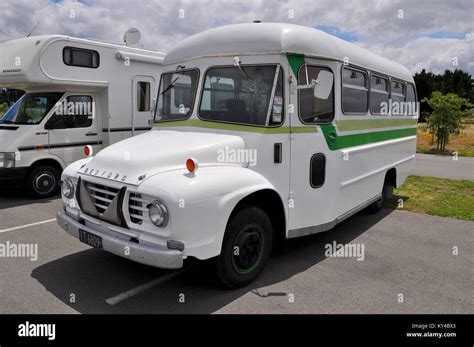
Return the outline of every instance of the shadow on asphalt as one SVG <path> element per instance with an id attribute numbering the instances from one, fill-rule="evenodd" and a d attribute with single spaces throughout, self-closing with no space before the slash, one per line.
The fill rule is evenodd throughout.
<path id="1" fill-rule="evenodd" d="M 54 196 L 50 198 L 38 199 L 31 198 L 26 191 L 20 189 L 16 190 L 12 189 L 7 189 L 3 188 L 0 192 L 0 210 L 8 208 L 18 207 L 33 204 L 39 204 L 48 203 L 61 197 L 59 193 Z"/>
<path id="2" fill-rule="evenodd" d="M 215 276 L 213 261 L 201 262 L 195 261 L 185 265 L 189 270 L 167 282 L 156 286 L 114 305 L 109 305 L 105 300 L 121 293 L 146 283 L 171 272 L 135 263 L 99 250 L 91 249 L 69 255 L 36 268 L 32 273 L 32 277 L 38 281 L 50 292 L 67 305 L 81 313 L 127 313 L 132 314 L 147 313 L 212 313 L 251 291 L 263 300 L 271 296 L 282 296 L 288 294 L 280 291 L 273 293 L 264 288 L 260 288 L 284 281 L 326 259 L 324 245 L 335 241 L 339 243 L 349 243 L 393 211 L 392 209 L 385 209 L 377 214 L 371 215 L 362 212 L 350 218 L 327 232 L 289 240 L 286 252 L 273 255 L 261 276 L 253 283 L 247 287 L 235 290 L 228 290 L 221 287 Z M 179 303 L 180 294 L 185 294 L 185 303 Z M 70 301 L 73 294 L 76 302 Z"/>

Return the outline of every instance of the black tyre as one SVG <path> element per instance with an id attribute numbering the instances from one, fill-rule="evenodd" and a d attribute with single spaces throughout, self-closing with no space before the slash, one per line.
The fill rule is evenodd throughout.
<path id="1" fill-rule="evenodd" d="M 373 203 L 368 207 L 368 211 L 373 214 L 375 214 L 381 211 L 387 198 L 391 197 L 393 189 L 392 185 L 387 182 L 387 179 L 385 179 L 382 190 L 382 197 Z"/>
<path id="2" fill-rule="evenodd" d="M 229 288 L 238 288 L 247 285 L 255 280 L 261 273 L 271 253 L 272 248 L 273 236 L 272 224 L 266 213 L 259 208 L 250 206 L 241 209 L 231 217 L 226 229 L 221 253 L 217 259 L 217 265 L 218 275 L 222 283 Z"/>
<path id="3" fill-rule="evenodd" d="M 27 182 L 27 188 L 30 194 L 31 195 L 36 198 L 45 198 L 50 197 L 56 194 L 58 190 L 59 186 L 60 176 L 60 172 L 56 169 L 50 166 L 38 166 L 32 170 L 28 177 Z"/>

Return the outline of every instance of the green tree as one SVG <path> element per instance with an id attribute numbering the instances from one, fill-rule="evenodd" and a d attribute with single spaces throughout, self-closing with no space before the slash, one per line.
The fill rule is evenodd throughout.
<path id="1" fill-rule="evenodd" d="M 469 108 L 474 106 L 468 99 L 459 96 L 453 93 L 443 94 L 438 91 L 432 93 L 430 98 L 424 98 L 422 101 L 427 103 L 433 111 L 428 119 L 428 127 L 431 133 L 436 136 L 437 146 L 437 151 L 446 152 L 446 146 L 449 142 L 450 135 L 458 135 L 464 126 L 462 121 L 463 117 L 468 117 L 471 113 Z"/>
<path id="2" fill-rule="evenodd" d="M 453 71 L 447 70 L 442 74 L 436 75 L 423 69 L 421 72 L 415 74 L 414 78 L 417 90 L 418 99 L 421 100 L 420 107 L 420 113 L 428 113 L 432 111 L 428 104 L 422 101 L 426 98 L 429 98 L 434 91 L 439 91 L 445 94 L 448 93 L 455 93 L 461 97 L 469 99 L 471 103 L 474 103 L 474 94 L 473 81 L 470 74 L 461 70 L 457 69 Z"/>

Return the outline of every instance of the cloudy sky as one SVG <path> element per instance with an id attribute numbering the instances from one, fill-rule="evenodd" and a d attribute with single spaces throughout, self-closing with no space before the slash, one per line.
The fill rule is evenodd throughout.
<path id="1" fill-rule="evenodd" d="M 250 22 L 257 19 L 267 22 L 287 22 L 314 27 L 367 48 L 390 59 L 397 61 L 408 67 L 413 73 L 425 68 L 429 71 L 440 73 L 447 69 L 461 68 L 474 76 L 474 0 L 364 0 L 357 1 L 341 0 L 141 0 L 80 0 L 0 0 L 0 42 L 26 36 L 38 22 L 33 35 L 48 34 L 61 34 L 89 38 L 95 38 L 120 44 L 124 32 L 131 27 L 137 27 L 142 31 L 142 47 L 166 52 L 173 44 L 186 37 L 209 28 L 235 23 Z"/>

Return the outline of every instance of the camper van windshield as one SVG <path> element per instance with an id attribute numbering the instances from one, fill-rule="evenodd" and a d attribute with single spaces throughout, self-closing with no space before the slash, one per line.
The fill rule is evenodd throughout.
<path id="1" fill-rule="evenodd" d="M 183 71 L 162 74 L 160 84 L 157 107 L 155 113 L 155 121 L 166 121 L 184 119 L 188 117 L 192 111 L 196 92 L 199 74 L 197 70 L 189 70 Z"/>
<path id="2" fill-rule="evenodd" d="M 63 93 L 32 93 L 30 94 L 26 94 L 19 99 L 4 115 L 0 120 L 0 123 L 5 124 L 37 124 L 41 122 L 44 117 L 48 114 L 51 109 L 59 100 L 62 97 Z"/>

